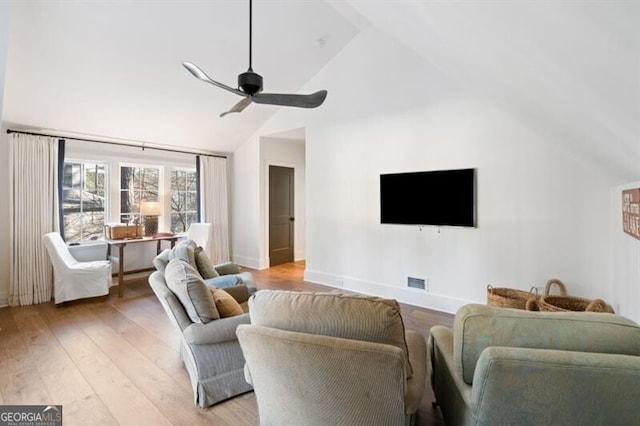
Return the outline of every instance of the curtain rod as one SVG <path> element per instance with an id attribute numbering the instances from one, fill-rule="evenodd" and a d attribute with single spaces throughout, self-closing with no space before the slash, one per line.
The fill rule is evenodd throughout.
<path id="1" fill-rule="evenodd" d="M 227 158 L 227 156 L 197 152 L 193 152 L 174 149 L 156 147 L 141 145 L 130 144 L 119 142 L 107 141 L 84 138 L 62 136 L 17 130 L 7 129 L 7 134 L 16 133 L 37 136 L 51 137 L 68 140 L 74 140 L 88 142 L 101 143 L 113 145 L 132 147 L 136 148 L 156 150 L 179 153 L 185 154 L 198 155 L 220 158 Z"/>

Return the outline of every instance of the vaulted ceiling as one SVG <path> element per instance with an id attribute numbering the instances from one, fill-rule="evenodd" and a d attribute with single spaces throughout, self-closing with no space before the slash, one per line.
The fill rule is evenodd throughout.
<path id="1" fill-rule="evenodd" d="M 88 2 L 50 1 L 14 2 L 11 9 L 3 120 L 45 129 L 185 146 L 216 151 L 231 152 L 276 111 L 278 107 L 252 105 L 240 115 L 231 115 L 222 119 L 218 116 L 241 99 L 237 96 L 197 80 L 180 63 L 184 61 L 194 62 L 211 77 L 235 88 L 237 75 L 247 70 L 249 59 L 249 1 L 171 1 L 94 1 Z M 325 2 L 274 1 L 256 0 L 253 6 L 253 69 L 264 76 L 265 92 L 294 93 L 326 64 L 358 31 L 352 24 Z"/>
<path id="2" fill-rule="evenodd" d="M 296 93 L 365 27 L 372 25 L 416 51 L 428 66 L 438 68 L 468 90 L 485 96 L 524 117 L 530 125 L 566 142 L 567 149 L 583 150 L 593 157 L 603 157 L 609 166 L 640 174 L 640 64 L 640 1 L 532 1 L 334 1 L 254 0 L 253 67 L 265 78 L 265 91 Z M 179 64 L 186 59 L 198 65 L 212 77 L 231 86 L 248 65 L 248 1 L 217 1 L 46 2 L 40 1 L 12 3 L 3 120 L 43 128 L 186 146 L 217 151 L 232 151 L 272 116 L 278 107 L 252 104 L 245 112 L 220 119 L 218 115 L 239 100 L 236 96 L 196 80 Z M 399 90 L 411 90 L 411 82 L 396 81 Z"/>

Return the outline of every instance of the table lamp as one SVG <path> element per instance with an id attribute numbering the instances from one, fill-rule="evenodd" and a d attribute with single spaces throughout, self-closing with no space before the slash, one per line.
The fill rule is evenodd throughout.
<path id="1" fill-rule="evenodd" d="M 158 233 L 158 218 L 161 213 L 161 209 L 160 202 L 154 201 L 143 201 L 140 206 L 140 214 L 144 219 L 145 235 L 152 235 Z"/>

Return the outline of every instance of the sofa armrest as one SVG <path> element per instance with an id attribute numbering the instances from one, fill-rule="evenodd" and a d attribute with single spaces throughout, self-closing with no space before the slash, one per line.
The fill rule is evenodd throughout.
<path id="1" fill-rule="evenodd" d="M 405 409 L 407 414 L 415 413 L 418 409 L 424 393 L 426 381 L 426 366 L 427 360 L 426 341 L 423 335 L 411 330 L 407 330 L 405 334 L 407 345 L 409 360 L 413 370 L 413 375 L 407 380 L 407 384 L 405 390 Z"/>
<path id="2" fill-rule="evenodd" d="M 222 275 L 239 274 L 241 271 L 240 266 L 233 262 L 227 262 L 217 265 L 215 265 L 214 268 L 218 274 Z"/>
<path id="3" fill-rule="evenodd" d="M 478 360 L 473 382 L 472 398 L 476 411 L 478 424 L 637 424 L 640 419 L 637 403 L 640 399 L 640 357 L 636 356 L 539 349 L 504 347 L 489 347 L 484 350 Z"/>
<path id="4" fill-rule="evenodd" d="M 257 290 L 255 281 L 254 277 L 252 273 L 248 271 L 244 271 L 246 272 L 241 272 L 237 275 L 243 284 L 247 286 L 248 288 L 250 293 L 254 292 Z"/>
<path id="5" fill-rule="evenodd" d="M 249 293 L 248 289 L 246 285 L 233 285 L 235 286 L 226 287 L 222 289 L 229 294 L 240 304 L 248 301 L 249 297 Z"/>
<path id="6" fill-rule="evenodd" d="M 428 353 L 429 361 L 428 365 L 431 384 L 435 399 L 440 408 L 446 424 L 474 424 L 473 415 L 471 408 L 471 386 L 465 383 L 462 379 L 460 367 L 454 360 L 454 338 L 452 329 L 442 326 L 435 326 L 430 329 L 430 336 L 428 342 Z"/>
<path id="7" fill-rule="evenodd" d="M 236 331 L 238 325 L 243 324 L 250 324 L 250 318 L 249 314 L 239 315 L 215 320 L 205 324 L 200 324 L 194 323 L 184 328 L 183 333 L 185 339 L 188 344 L 193 344 L 197 345 L 204 344 L 213 344 L 237 340 Z"/>

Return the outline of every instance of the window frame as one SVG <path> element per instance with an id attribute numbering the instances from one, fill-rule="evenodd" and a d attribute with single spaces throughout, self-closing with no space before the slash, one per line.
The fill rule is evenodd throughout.
<path id="1" fill-rule="evenodd" d="M 103 217 L 104 215 L 102 237 L 104 237 L 104 225 L 108 223 L 110 215 L 110 206 L 111 208 L 110 198 L 111 170 L 109 161 L 94 160 L 75 156 L 64 159 L 63 166 L 64 168 L 67 163 L 74 164 L 80 164 L 83 166 L 87 164 L 95 164 L 103 166 L 105 175 L 103 191 L 104 195 L 104 204 Z M 63 235 L 65 235 L 65 240 L 68 240 L 68 235 L 66 231 L 66 217 L 64 207 L 64 169 L 62 175 L 62 182 L 59 183 L 62 189 L 63 198 L 59 200 L 59 208 L 62 213 L 63 219 L 62 223 L 63 229 Z M 83 234 L 82 229 L 85 228 L 81 226 L 80 235 L 80 240 L 72 242 L 75 243 L 84 244 L 95 240 L 81 238 Z M 84 174 L 83 179 L 82 190 L 84 190 L 86 186 L 85 185 Z"/>
<path id="2" fill-rule="evenodd" d="M 118 162 L 117 167 L 118 168 L 117 203 L 118 208 L 117 211 L 116 220 L 111 222 L 121 223 L 122 216 L 125 214 L 130 214 L 134 215 L 137 213 L 122 213 L 122 205 L 121 195 L 122 191 L 121 184 L 121 175 L 123 167 L 137 168 L 154 169 L 158 169 L 158 200 L 163 206 L 165 188 L 164 171 L 165 166 L 155 164 L 123 162 Z M 164 229 L 164 222 L 163 217 L 165 217 L 165 213 L 163 208 L 163 215 L 160 216 L 158 226 L 159 229 Z M 141 224 L 142 222 L 138 209 L 137 214 Z"/>
<path id="3" fill-rule="evenodd" d="M 198 208 L 199 204 L 197 199 L 199 194 L 198 185 L 197 167 L 173 166 L 169 166 L 169 182 L 168 206 L 169 212 L 168 216 L 169 220 L 169 225 L 168 229 L 171 230 L 173 225 L 172 220 L 172 216 L 174 212 L 172 209 L 172 201 L 174 190 L 171 184 L 171 176 L 174 171 L 182 171 L 192 173 L 194 178 L 194 190 L 190 192 L 187 188 L 175 190 L 185 194 L 185 200 L 188 193 L 193 192 L 194 194 L 195 210 L 186 210 L 187 204 L 185 201 L 185 210 L 176 213 L 184 213 L 187 218 L 186 229 L 178 233 L 187 232 L 190 225 L 188 221 L 188 215 L 192 213 L 194 214 L 194 219 L 192 223 L 198 222 Z"/>

